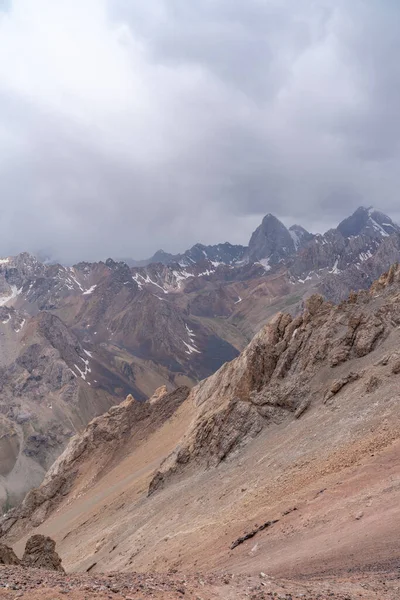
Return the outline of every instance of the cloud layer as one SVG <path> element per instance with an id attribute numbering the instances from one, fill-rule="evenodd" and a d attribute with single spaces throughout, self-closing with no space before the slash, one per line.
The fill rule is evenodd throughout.
<path id="1" fill-rule="evenodd" d="M 399 4 L 394 0 L 219 0 L 150 0 L 136 3 L 129 0 L 0 0 L 0 254 L 10 254 L 25 250 L 46 252 L 65 262 L 127 256 L 142 258 L 160 248 L 178 252 L 198 241 L 209 243 L 226 240 L 245 243 L 265 212 L 273 212 L 289 225 L 296 221 L 314 231 L 330 227 L 360 204 L 374 204 L 400 221 L 400 129 Z"/>

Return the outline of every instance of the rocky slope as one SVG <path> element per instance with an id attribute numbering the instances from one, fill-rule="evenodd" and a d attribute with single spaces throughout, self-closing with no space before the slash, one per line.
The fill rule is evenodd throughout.
<path id="1" fill-rule="evenodd" d="M 57 506 L 62 498 L 72 489 L 76 480 L 85 480 L 84 487 L 80 486 L 78 493 L 75 488 L 75 494 L 81 494 L 96 481 L 100 474 L 104 475 L 119 455 L 140 445 L 143 440 L 172 416 L 189 394 L 189 388 L 182 387 L 169 393 L 163 388 L 157 390 L 153 398 L 144 403 L 139 402 L 130 395 L 127 399 L 90 423 L 84 431 L 73 438 L 65 451 L 52 466 L 39 489 L 34 489 L 27 494 L 20 508 L 9 510 L 1 526 L 2 533 L 17 529 L 23 531 L 30 527 L 40 525 Z"/>
<path id="2" fill-rule="evenodd" d="M 36 317 L 30 318 L 11 308 L 1 307 L 0 311 L 2 344 L 0 355 L 0 504 L 6 508 L 22 497 L 31 487 L 39 484 L 45 473 L 76 431 L 81 430 L 95 416 L 104 412 L 116 401 L 110 384 L 98 385 L 95 377 L 107 379 L 102 367 L 92 353 L 86 349 L 58 317 L 45 312 L 39 313 Z M 120 380 L 120 386 L 124 387 L 124 382 Z"/>
<path id="3" fill-rule="evenodd" d="M 50 471 L 43 485 L 2 521 L 3 539 L 17 551 L 31 532 L 53 536 L 67 569 L 98 571 L 105 570 L 213 570 L 290 576 L 369 569 L 388 569 L 400 559 L 399 535 L 400 421 L 398 410 L 400 297 L 400 269 L 394 266 L 368 290 L 354 294 L 336 307 L 319 296 L 310 297 L 303 312 L 295 317 L 282 313 L 269 322 L 239 357 L 200 384 L 154 427 L 154 412 L 168 405 L 165 390 L 160 390 L 154 402 L 136 406 L 131 399 L 95 422 L 66 451 Z M 149 429 L 127 425 L 126 413 L 148 410 Z M 136 415 L 130 423 L 141 423 Z"/>
<path id="4" fill-rule="evenodd" d="M 364 376 L 364 370 L 349 371 L 347 365 L 369 355 L 389 337 L 396 337 L 400 321 L 398 309 L 398 292 L 400 280 L 400 269 L 395 266 L 374 284 L 370 292 L 353 293 L 348 300 L 338 306 L 325 302 L 322 296 L 314 295 L 306 302 L 305 311 L 294 318 L 287 314 L 279 314 L 268 323 L 240 356 L 193 389 L 191 399 L 198 409 L 197 417 L 182 443 L 166 461 L 164 469 L 159 471 L 151 482 L 149 492 L 153 492 L 175 473 L 186 469 L 191 462 L 200 460 L 208 466 L 217 464 L 249 439 L 257 435 L 263 427 L 292 418 L 299 418 L 315 402 L 327 402 L 341 390 Z M 321 371 L 329 369 L 331 373 L 339 369 L 346 372 L 342 377 L 321 379 Z M 398 360 L 398 354 L 394 351 L 392 359 L 394 373 Z M 391 290 L 380 297 L 388 284 Z"/>

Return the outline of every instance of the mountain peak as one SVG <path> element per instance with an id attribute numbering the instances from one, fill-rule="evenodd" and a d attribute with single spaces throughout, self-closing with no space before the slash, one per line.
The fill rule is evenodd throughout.
<path id="1" fill-rule="evenodd" d="M 270 213 L 264 217 L 260 226 L 253 233 L 250 240 L 248 250 L 248 255 L 251 260 L 257 261 L 268 258 L 271 265 L 276 264 L 282 259 L 294 253 L 296 249 L 295 244 L 289 231 L 279 219 Z"/>
<path id="2" fill-rule="evenodd" d="M 315 235 L 309 232 L 304 228 L 298 224 L 294 224 L 289 228 L 289 232 L 291 236 L 295 246 L 296 251 L 303 247 L 310 241 L 314 239 Z"/>
<path id="3" fill-rule="evenodd" d="M 343 236 L 347 238 L 360 235 L 367 235 L 372 238 L 379 239 L 383 237 L 387 237 L 393 233 L 400 232 L 400 229 L 387 215 L 373 207 L 368 207 L 360 206 L 351 216 L 345 219 L 338 225 L 337 229 Z"/>

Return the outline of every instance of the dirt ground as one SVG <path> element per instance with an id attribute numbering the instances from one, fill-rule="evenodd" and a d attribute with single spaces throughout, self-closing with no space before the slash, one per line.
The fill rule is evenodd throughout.
<path id="1" fill-rule="evenodd" d="M 183 598 L 194 600 L 239 600 L 245 598 L 253 600 L 265 600 L 271 598 L 287 600 L 397 600 L 400 596 L 400 573 L 379 572 L 366 574 L 330 576 L 300 580 L 279 580 L 262 573 L 257 576 L 250 577 L 233 575 L 227 573 L 204 576 L 198 573 L 186 576 L 179 573 L 155 574 L 132 574 L 64 575 L 57 573 L 32 569 L 28 570 L 14 567 L 0 567 L 0 599 L 13 600 L 17 598 L 29 600 L 62 600 L 65 596 L 72 600 L 143 600 L 150 598 L 161 600 L 176 600 Z"/>

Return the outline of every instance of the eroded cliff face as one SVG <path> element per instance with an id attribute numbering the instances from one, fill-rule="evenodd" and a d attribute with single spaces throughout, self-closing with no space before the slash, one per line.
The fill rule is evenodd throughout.
<path id="1" fill-rule="evenodd" d="M 63 498 L 73 490 L 75 482 L 85 479 L 78 489 L 74 491 L 75 495 L 80 494 L 94 483 L 99 475 L 104 473 L 112 465 L 116 455 L 127 445 L 131 449 L 138 445 L 152 432 L 168 420 L 189 395 L 189 388 L 181 387 L 174 391 L 163 395 L 162 401 L 155 403 L 137 401 L 130 395 L 119 405 L 111 407 L 108 412 L 92 420 L 83 432 L 75 436 L 48 472 L 42 484 L 28 493 L 20 506 L 9 511 L 0 521 L 0 537 L 7 535 L 15 538 L 26 530 L 39 525 L 54 511 Z"/>
<path id="2" fill-rule="evenodd" d="M 366 374 L 361 363 L 353 364 L 356 359 L 366 357 L 400 325 L 399 267 L 394 266 L 373 285 L 370 291 L 351 294 L 348 300 L 336 306 L 324 301 L 322 296 L 315 295 L 308 299 L 303 313 L 294 318 L 286 314 L 279 314 L 266 325 L 237 359 L 225 365 L 214 375 L 201 383 L 192 390 L 189 400 L 197 406 L 197 417 L 180 445 L 156 473 L 148 488 L 150 495 L 195 462 L 200 462 L 206 466 L 216 465 L 270 424 L 298 418 L 314 403 L 326 401 L 340 390 Z"/>

